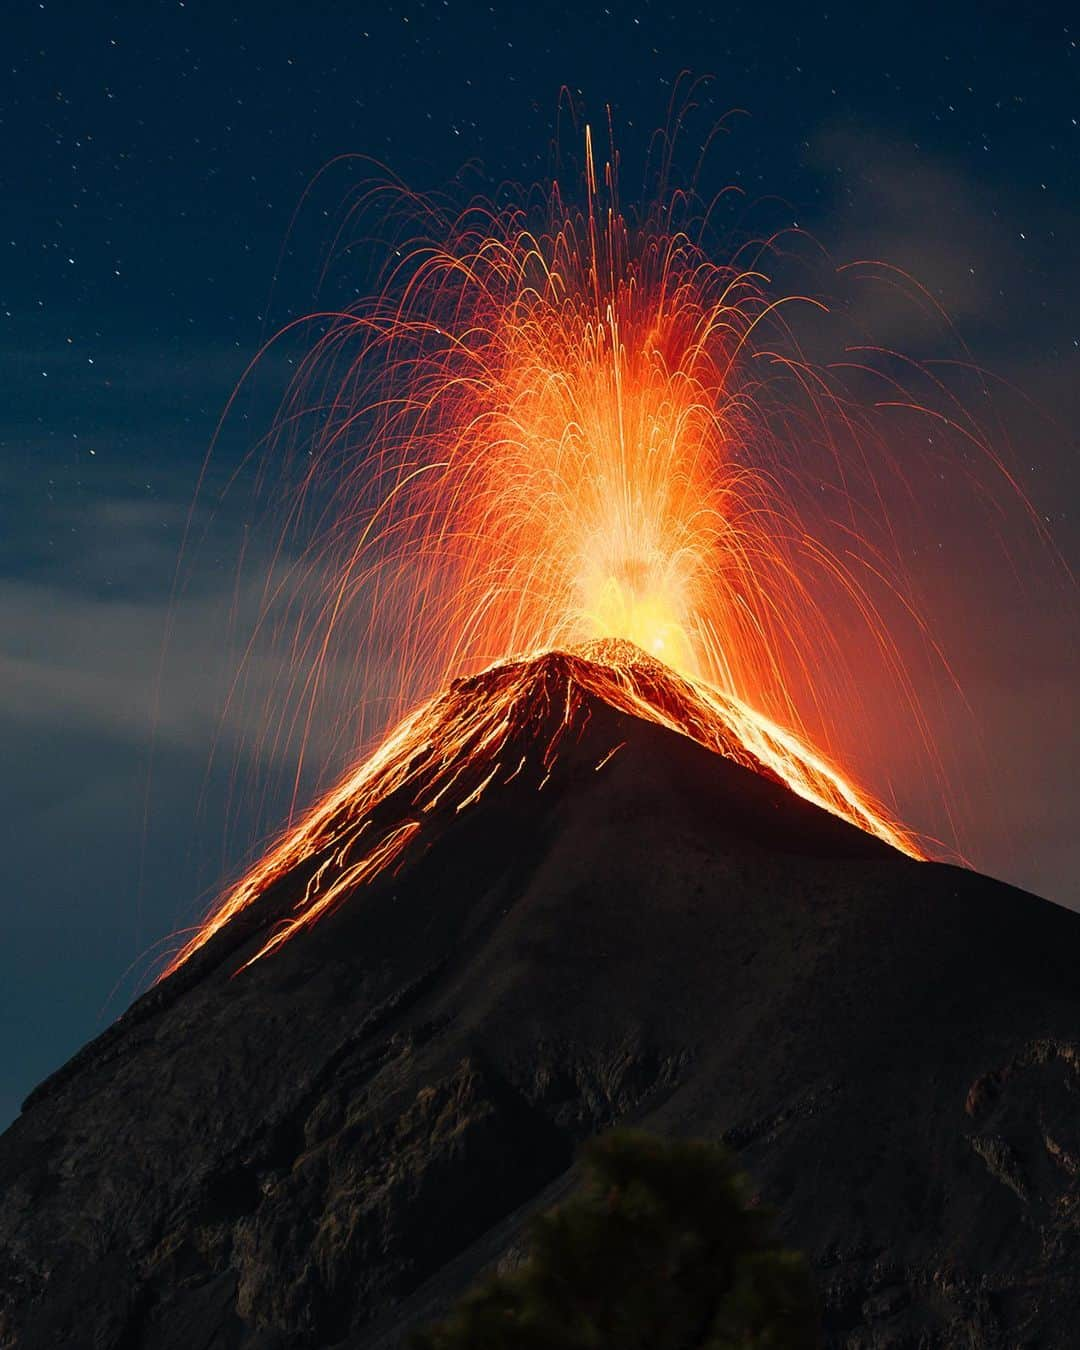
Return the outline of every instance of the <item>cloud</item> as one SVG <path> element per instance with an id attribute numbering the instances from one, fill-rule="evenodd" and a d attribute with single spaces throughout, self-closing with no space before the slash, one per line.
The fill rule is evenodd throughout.
<path id="1" fill-rule="evenodd" d="M 5 772 L 0 778 L 0 816 L 5 858 L 5 940 L 0 946 L 0 1060 L 5 1066 L 0 1128 L 17 1109 L 24 1092 L 124 1008 L 162 940 L 193 919 L 263 831 L 280 822 L 287 807 L 296 745 L 267 742 L 261 732 L 267 704 L 283 678 L 284 654 L 269 643 L 252 661 L 244 697 L 224 709 L 237 654 L 227 635 L 249 626 L 262 598 L 255 574 L 237 589 L 235 522 L 220 516 L 213 542 L 187 569 L 187 586 L 173 605 L 170 594 L 187 503 L 85 493 L 35 515 L 10 489 L 8 523 L 0 582 L 0 738 L 5 748 Z M 329 735 L 312 747 L 313 770 L 330 763 L 336 746 Z M 217 745 L 216 768 L 208 772 L 211 747 Z"/>
<path id="2" fill-rule="evenodd" d="M 880 261 L 905 273 L 940 305 L 961 335 L 975 344 L 982 359 L 992 351 L 1010 362 L 1018 347 L 1053 346 L 1064 333 L 1057 331 L 1066 316 L 1053 313 L 1048 297 L 1071 293 L 1080 282 L 1080 260 L 1069 245 L 1075 228 L 1068 214 L 1045 198 L 1033 209 L 1021 199 L 1001 196 L 1000 179 L 991 184 L 920 147 L 860 127 L 829 125 L 811 142 L 810 159 L 827 180 L 829 207 L 821 222 L 820 235 L 838 265 L 860 260 Z M 852 316 L 872 336 L 905 349 L 910 342 L 925 341 L 942 326 L 911 285 L 897 289 L 897 279 L 886 271 L 874 285 L 863 282 L 853 291 Z M 1039 233 L 1034 235 L 1029 217 L 1039 220 Z"/>
<path id="3" fill-rule="evenodd" d="M 212 733 L 224 700 L 225 678 L 221 658 L 220 635 L 228 619 L 227 598 L 219 593 L 177 607 L 173 617 L 169 676 L 158 698 L 157 677 L 168 614 L 168 602 L 115 600 L 68 592 L 54 585 L 8 582 L 0 584 L 0 678 L 5 688 L 5 714 L 25 725 L 67 726 L 145 742 L 153 731 L 164 740 L 189 748 Z"/>

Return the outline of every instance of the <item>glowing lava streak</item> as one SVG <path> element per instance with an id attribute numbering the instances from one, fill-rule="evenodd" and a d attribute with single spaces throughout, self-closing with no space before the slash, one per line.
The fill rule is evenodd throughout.
<path id="1" fill-rule="evenodd" d="M 755 711 L 695 680 L 682 677 L 627 642 L 607 640 L 571 653 L 550 652 L 497 666 L 453 685 L 408 716 L 370 757 L 341 781 L 227 896 L 172 961 L 166 974 L 180 966 L 233 918 L 262 896 L 274 883 L 305 864 L 312 868 L 301 898 L 247 964 L 267 954 L 337 906 L 360 886 L 394 865 L 409 848 L 422 848 L 440 833 L 439 821 L 471 808 L 494 785 L 520 784 L 542 790 L 555 772 L 563 743 L 578 741 L 597 705 L 669 728 L 746 767 L 780 780 L 807 800 L 842 817 L 913 857 L 921 857 L 916 843 L 877 806 L 855 791 L 834 767 Z M 621 747 L 615 741 L 594 765 L 601 772 Z"/>
<path id="2" fill-rule="evenodd" d="M 572 649 L 584 642 L 622 639 L 666 663 L 666 680 L 642 680 L 640 654 L 609 641 L 603 658 L 577 664 L 568 685 L 571 703 L 583 690 L 777 775 L 794 791 L 917 857 L 920 847 L 800 735 L 799 700 L 834 709 L 844 654 L 810 581 L 822 577 L 868 629 L 886 667 L 903 682 L 903 667 L 889 633 L 846 560 L 863 537 L 854 495 L 846 513 L 844 557 L 815 535 L 790 488 L 813 454 L 839 455 L 826 433 L 811 446 L 812 426 L 828 422 L 820 374 L 758 341 L 778 314 L 757 271 L 716 263 L 677 221 L 677 193 L 635 223 L 621 215 L 612 173 L 599 185 L 587 137 L 586 208 L 570 212 L 553 186 L 543 228 L 531 228 L 525 210 L 476 206 L 403 251 L 376 300 L 347 313 L 321 316 L 328 329 L 306 358 L 281 415 L 280 432 L 296 460 L 311 466 L 291 498 L 291 520 L 318 517 L 309 573 L 334 578 L 305 615 L 315 636 L 293 645 L 306 669 L 300 752 L 302 761 L 330 649 L 355 612 L 367 609 L 371 647 L 390 636 L 403 675 L 401 704 L 520 654 Z M 413 712 L 228 894 L 168 967 L 173 970 L 288 869 L 316 853 L 323 857 L 293 920 L 262 948 L 267 952 L 412 849 L 433 803 L 446 799 L 464 809 L 513 767 L 504 761 L 521 666 L 503 664 L 494 695 L 466 707 L 461 691 L 439 695 Z M 811 416 L 799 425 L 758 396 L 768 370 L 779 371 L 808 395 Z M 381 802 L 408 786 L 413 812 L 384 832 L 373 824 Z M 838 475 L 848 486 L 859 471 L 858 456 Z"/>

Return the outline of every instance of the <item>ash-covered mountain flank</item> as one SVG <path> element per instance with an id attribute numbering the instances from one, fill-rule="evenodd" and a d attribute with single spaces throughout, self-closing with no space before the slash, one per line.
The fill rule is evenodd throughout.
<path id="1" fill-rule="evenodd" d="M 821 1284 L 829 1344 L 856 1347 L 1075 1346 L 1080 1308 L 1080 916 L 965 871 L 912 859 L 794 794 L 746 754 L 731 758 L 604 696 L 586 656 L 550 654 L 457 685 L 454 709 L 479 708 L 514 679 L 514 708 L 528 708 L 499 741 L 502 771 L 490 777 L 470 760 L 466 796 L 443 796 L 420 813 L 411 770 L 378 806 L 377 834 L 409 826 L 408 846 L 350 890 L 347 851 L 326 831 L 108 1030 L 33 1094 L 0 1143 L 0 1347 L 172 1350 L 396 1346 L 488 1266 L 518 1249 L 525 1217 L 572 1185 L 576 1145 L 614 1122 L 728 1141 L 789 1242 L 807 1252 Z M 267 950 L 273 936 L 335 876 L 332 905 Z"/>

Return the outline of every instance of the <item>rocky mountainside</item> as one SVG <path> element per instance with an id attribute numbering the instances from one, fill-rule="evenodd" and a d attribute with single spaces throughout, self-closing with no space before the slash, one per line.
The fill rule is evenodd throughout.
<path id="1" fill-rule="evenodd" d="M 245 966 L 309 892 L 320 858 L 301 859 L 35 1093 L 0 1142 L 0 1347 L 176 1350 L 394 1347 L 490 1264 L 515 1256 L 526 1216 L 571 1186 L 576 1145 L 616 1121 L 670 1133 L 721 1136 L 734 1148 L 787 1241 L 808 1253 L 821 1283 L 830 1345 L 856 1347 L 1075 1346 L 1080 1300 L 1080 916 L 961 869 L 915 861 L 793 794 L 773 778 L 585 690 L 554 766 L 546 761 L 545 716 L 566 725 L 558 694 L 574 673 L 564 656 L 538 657 L 523 688 L 543 690 L 521 751 L 529 766 L 436 820 L 423 844 L 268 954 Z M 489 692 L 481 676 L 457 692 L 482 701 Z"/>

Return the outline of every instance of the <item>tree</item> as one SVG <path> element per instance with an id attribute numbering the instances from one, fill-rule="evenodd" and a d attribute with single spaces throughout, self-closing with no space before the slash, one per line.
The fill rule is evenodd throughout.
<path id="1" fill-rule="evenodd" d="M 675 1142 L 636 1132 L 618 1131 L 592 1142 L 584 1152 L 585 1185 L 576 1197 L 533 1220 L 530 1258 L 513 1274 L 495 1276 L 471 1292 L 443 1321 L 414 1337 L 414 1350 L 808 1350 L 819 1344 L 817 1306 L 804 1259 L 778 1247 L 769 1235 L 767 1214 L 747 1203 L 745 1188 L 724 1147 L 707 1141 Z"/>

